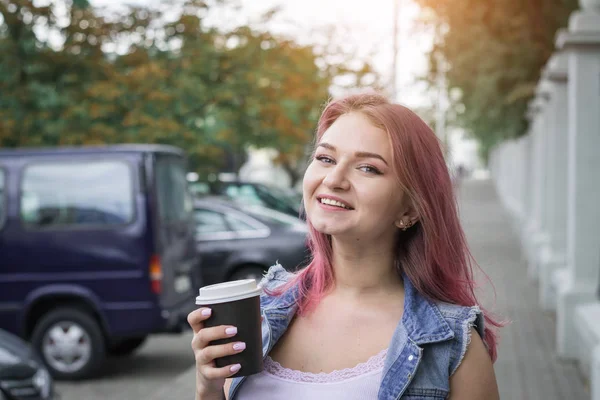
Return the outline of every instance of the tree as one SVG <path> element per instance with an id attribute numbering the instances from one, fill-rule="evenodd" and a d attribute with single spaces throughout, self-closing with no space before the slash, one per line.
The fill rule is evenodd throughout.
<path id="1" fill-rule="evenodd" d="M 331 53 L 314 45 L 301 45 L 294 40 L 245 26 L 226 31 L 206 27 L 203 20 L 209 8 L 229 5 L 227 0 L 176 0 L 153 7 L 140 6 L 112 12 L 91 8 L 86 0 L 74 0 L 66 3 L 66 15 L 58 15 L 59 9 L 53 6 L 39 7 L 31 0 L 0 0 L 0 14 L 5 22 L 0 28 L 0 46 L 3 56 L 0 62 L 0 147 L 77 145 L 140 142 L 170 144 L 185 149 L 189 156 L 191 168 L 203 174 L 228 169 L 237 172 L 244 161 L 249 146 L 276 148 L 279 152 L 279 161 L 296 181 L 299 177 L 298 169 L 305 159 L 305 149 L 312 138 L 321 105 L 325 103 L 336 77 L 344 75 L 354 76 L 353 86 L 362 84 L 364 77 L 375 75 L 367 63 L 351 65 L 345 60 L 332 61 L 328 58 Z M 266 19 L 273 17 L 274 13 L 267 13 Z"/>
<path id="2" fill-rule="evenodd" d="M 265 58 L 261 70 L 262 75 L 256 83 L 264 89 L 260 99 L 263 105 L 260 115 L 263 147 L 276 148 L 279 152 L 275 160 L 289 175 L 293 187 L 301 177 L 310 155 L 311 144 L 314 138 L 317 122 L 323 107 L 327 102 L 332 92 L 344 92 L 369 88 L 375 90 L 382 89 L 381 78 L 370 63 L 363 58 L 357 56 L 355 49 L 342 48 L 344 33 L 342 28 L 327 27 L 314 29 L 311 35 L 314 42 L 302 45 L 293 40 L 262 34 L 261 45 Z"/>
<path id="3" fill-rule="evenodd" d="M 554 38 L 558 29 L 566 25 L 569 15 L 577 6 L 576 0 L 498 0 L 490 1 L 468 0 L 457 1 L 443 0 L 416 0 L 424 9 L 424 24 L 435 32 L 436 42 L 429 54 L 430 70 L 426 78 L 433 87 L 441 65 L 440 60 L 450 66 L 446 72 L 449 89 L 458 89 L 460 96 L 453 104 L 458 123 L 479 140 L 485 159 L 490 148 L 502 140 L 521 136 L 527 132 L 526 107 L 533 95 L 542 68 L 554 50 Z"/>

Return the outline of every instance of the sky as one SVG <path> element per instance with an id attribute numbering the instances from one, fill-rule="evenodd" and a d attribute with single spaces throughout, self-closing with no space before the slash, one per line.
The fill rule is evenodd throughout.
<path id="1" fill-rule="evenodd" d="M 240 10 L 234 13 L 230 10 L 211 13 L 207 21 L 211 25 L 230 27 L 240 24 L 252 23 L 264 12 L 276 6 L 281 7 L 281 11 L 277 18 L 267 26 L 270 31 L 291 36 L 303 43 L 311 43 L 310 30 L 314 28 L 330 25 L 346 28 L 348 35 L 346 39 L 347 44 L 361 55 L 369 58 L 386 82 L 391 82 L 393 46 L 394 0 L 369 0 L 368 2 L 355 0 L 238 0 L 241 6 Z M 411 0 L 398 0 L 400 5 L 398 14 L 399 28 L 399 48 L 397 62 L 397 95 L 396 100 L 410 107 L 424 106 L 430 103 L 430 97 L 425 94 L 425 85 L 413 83 L 417 77 L 427 72 L 427 63 L 425 55 L 431 45 L 432 37 L 424 32 L 415 33 L 416 21 L 420 11 L 418 6 Z M 92 5 L 113 8 L 126 4 L 139 4 L 160 1 L 158 0 L 91 0 Z"/>

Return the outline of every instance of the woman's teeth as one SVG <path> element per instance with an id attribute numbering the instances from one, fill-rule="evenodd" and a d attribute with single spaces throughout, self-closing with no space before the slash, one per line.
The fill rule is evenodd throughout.
<path id="1" fill-rule="evenodd" d="M 323 204 L 331 205 L 332 206 L 336 206 L 341 208 L 350 209 L 349 207 L 338 201 L 333 200 L 325 198 L 321 198 L 320 201 Z"/>

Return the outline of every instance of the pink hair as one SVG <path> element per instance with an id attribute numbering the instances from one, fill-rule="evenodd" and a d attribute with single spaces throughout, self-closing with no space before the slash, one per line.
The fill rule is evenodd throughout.
<path id="1" fill-rule="evenodd" d="M 439 141 L 434 133 L 421 118 L 405 107 L 391 103 L 381 95 L 369 93 L 353 95 L 332 101 L 326 106 L 319 120 L 316 138 L 318 142 L 328 128 L 342 115 L 352 112 L 361 112 L 376 126 L 388 132 L 393 153 L 394 167 L 401 185 L 410 198 L 420 218 L 418 223 L 399 235 L 397 250 L 397 264 L 420 293 L 429 299 L 467 306 L 478 305 L 474 290 L 476 286 L 473 275 L 473 265 L 477 265 L 470 251 L 458 217 L 458 210 L 451 181 Z M 299 314 L 310 312 L 318 304 L 334 283 L 332 264 L 332 248 L 329 236 L 319 232 L 309 223 L 309 245 L 313 259 L 289 284 L 274 291 L 276 295 L 297 284 L 299 288 Z M 486 326 L 484 340 L 492 360 L 496 360 L 496 328 L 504 325 L 485 313 Z"/>

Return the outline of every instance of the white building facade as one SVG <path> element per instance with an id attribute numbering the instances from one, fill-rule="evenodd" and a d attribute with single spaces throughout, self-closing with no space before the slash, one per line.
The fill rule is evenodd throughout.
<path id="1" fill-rule="evenodd" d="M 523 251 L 527 258 L 529 277 L 538 284 L 540 305 L 545 309 L 556 311 L 557 355 L 563 359 L 577 361 L 581 371 L 590 381 L 592 400 L 600 400 L 600 130 L 600 0 L 580 0 L 580 9 L 571 16 L 568 28 L 557 35 L 556 51 L 544 68 L 535 97 L 529 107 L 530 130 L 527 135 L 517 140 L 506 142 L 495 148 L 491 157 L 490 169 L 502 201 L 511 212 L 521 238 Z"/>

